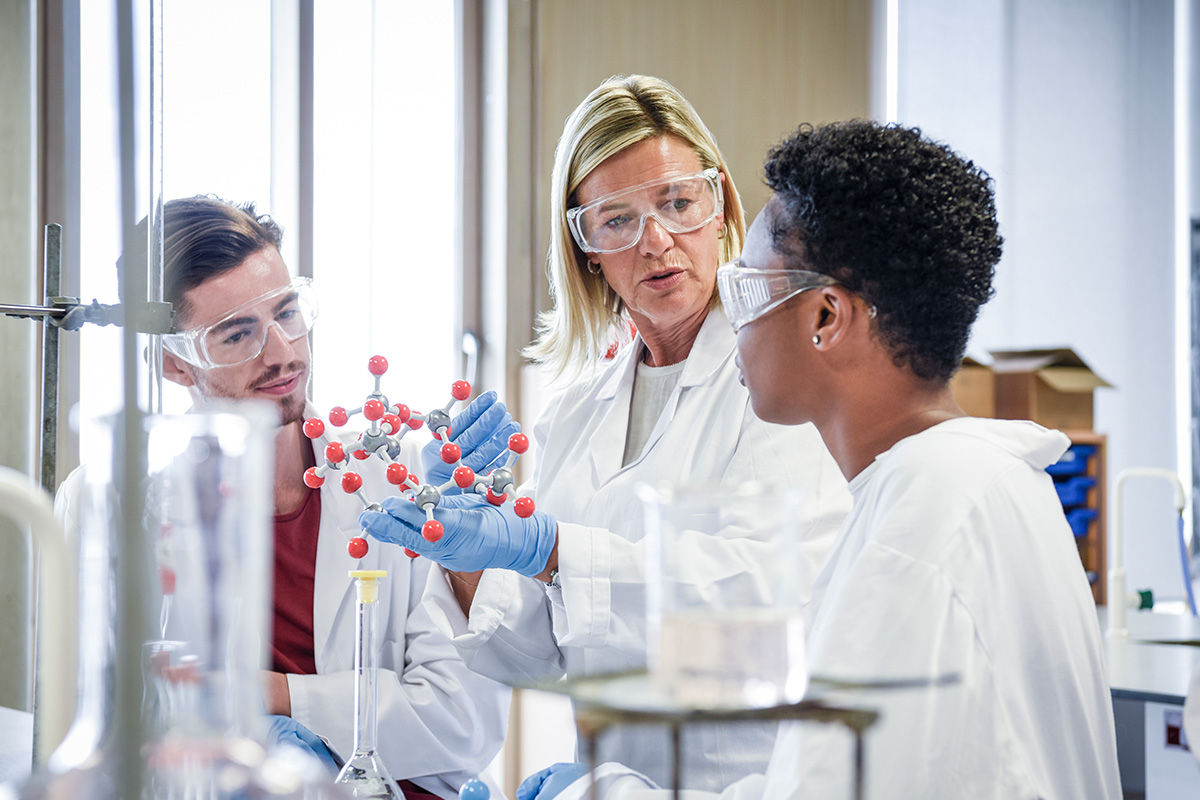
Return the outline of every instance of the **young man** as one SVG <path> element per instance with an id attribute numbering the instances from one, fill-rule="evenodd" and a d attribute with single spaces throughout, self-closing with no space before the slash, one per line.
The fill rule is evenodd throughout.
<path id="1" fill-rule="evenodd" d="M 956 676 L 957 683 L 924 689 L 844 692 L 835 699 L 880 711 L 879 722 L 866 734 L 866 796 L 897 798 L 1120 798 L 1112 710 L 1095 610 L 1071 535 L 1045 468 L 1065 452 L 1067 437 L 1029 422 L 967 418 L 947 385 L 959 364 L 978 309 L 992 294 L 992 276 L 1001 251 L 990 179 L 972 164 L 909 128 L 853 122 L 801 129 L 767 156 L 766 180 L 775 193 L 749 231 L 742 258 L 718 273 L 722 299 L 738 337 L 739 364 L 755 411 L 763 420 L 792 424 L 813 421 L 849 483 L 855 504 L 814 587 L 807 647 L 811 674 L 858 681 Z M 853 767 L 850 736 L 839 725 L 783 724 L 766 776 L 751 776 L 727 788 L 721 798 L 849 798 Z M 576 765 L 563 765 L 532 777 L 517 798 L 582 797 L 586 780 L 570 782 Z M 638 777 L 626 776 L 609 785 L 606 797 L 647 798 L 658 794 Z"/>
<path id="2" fill-rule="evenodd" d="M 270 217 L 256 215 L 253 205 L 238 207 L 214 198 L 198 197 L 165 204 L 165 297 L 175 306 L 177 333 L 164 338 L 164 377 L 187 388 L 198 406 L 212 400 L 260 399 L 275 404 L 282 421 L 276 438 L 274 470 L 275 542 L 273 670 L 263 675 L 267 713 L 288 717 L 321 737 L 343 760 L 353 753 L 354 705 L 355 593 L 347 572 L 352 569 L 386 569 L 389 575 L 381 584 L 377 629 L 382 640 L 378 686 L 378 749 L 386 765 L 410 798 L 454 798 L 461 783 L 484 772 L 505 739 L 509 690 L 468 670 L 420 602 L 430 562 L 406 558 L 400 548 L 377 546 L 357 561 L 347 553 L 347 539 L 360 535 L 357 520 L 362 504 L 330 480 L 319 490 L 308 489 L 303 480 L 305 469 L 320 462 L 329 434 L 311 442 L 302 434 L 303 419 L 319 414 L 306 400 L 310 363 L 308 334 L 316 318 L 315 294 L 308 280 L 291 278 L 279 253 L 282 232 Z M 373 497 L 395 492 L 379 471 L 364 469 L 365 490 Z M 420 458 L 406 439 L 407 464 Z"/>

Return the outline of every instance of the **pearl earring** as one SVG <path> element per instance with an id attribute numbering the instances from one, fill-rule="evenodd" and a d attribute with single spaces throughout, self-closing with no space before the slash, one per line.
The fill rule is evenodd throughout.
<path id="1" fill-rule="evenodd" d="M 814 345 L 820 345 L 821 341 L 820 337 L 819 335 L 815 335 L 812 337 L 812 341 Z"/>

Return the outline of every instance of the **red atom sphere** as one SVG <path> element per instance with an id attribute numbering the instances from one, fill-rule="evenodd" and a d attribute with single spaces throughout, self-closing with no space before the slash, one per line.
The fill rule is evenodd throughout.
<path id="1" fill-rule="evenodd" d="M 397 404 L 395 413 L 399 418 L 402 423 L 408 421 L 411 416 L 411 410 L 407 405 L 401 404 Z"/>
<path id="2" fill-rule="evenodd" d="M 382 418 L 386 411 L 386 407 L 383 402 L 377 399 L 371 399 L 364 402 L 363 412 L 365 417 L 370 421 L 376 421 Z"/>
<path id="3" fill-rule="evenodd" d="M 410 428 L 414 430 L 421 428 L 424 424 L 423 420 L 413 417 L 406 420 L 406 421 Z"/>
<path id="4" fill-rule="evenodd" d="M 388 363 L 386 358 L 380 355 L 376 355 L 369 358 L 368 368 L 371 373 L 376 376 L 381 376 L 388 370 Z"/>
<path id="5" fill-rule="evenodd" d="M 311 467 L 304 472 L 304 481 L 307 486 L 314 489 L 321 487 L 325 481 L 324 477 L 317 474 L 317 467 Z"/>
<path id="6" fill-rule="evenodd" d="M 175 593 L 176 581 L 176 574 L 174 570 L 168 567 L 163 566 L 159 568 L 159 576 L 161 592 L 165 595 L 172 595 Z"/>
<path id="7" fill-rule="evenodd" d="M 514 502 L 514 511 L 519 518 L 528 518 L 534 513 L 535 509 L 534 501 L 528 497 L 519 497 Z"/>
<path id="8" fill-rule="evenodd" d="M 435 439 L 441 441 L 444 435 L 447 441 L 449 440 L 452 434 L 452 430 L 449 426 L 445 426 L 437 431 L 433 432 L 432 435 Z"/>
<path id="9" fill-rule="evenodd" d="M 354 537 L 349 540 L 347 549 L 350 556 L 355 559 L 361 559 L 366 556 L 369 549 L 368 543 L 364 538 L 358 537 Z"/>
<path id="10" fill-rule="evenodd" d="M 359 460 L 364 460 L 370 457 L 370 453 L 364 449 L 360 448 L 352 451 L 352 455 Z"/>
<path id="11" fill-rule="evenodd" d="M 359 490 L 362 485 L 362 477 L 358 473 L 348 472 L 342 476 L 342 488 L 346 493 L 351 494 Z"/>
<path id="12" fill-rule="evenodd" d="M 518 432 L 511 435 L 508 440 L 508 448 L 515 453 L 519 454 L 523 454 L 528 450 L 529 442 L 527 435 Z"/>
<path id="13" fill-rule="evenodd" d="M 403 423 L 399 416 L 389 413 L 383 416 L 382 423 L 386 428 L 385 432 L 391 435 L 393 435 L 399 432 L 400 427 Z"/>
<path id="14" fill-rule="evenodd" d="M 404 554 L 410 558 L 415 558 L 420 557 L 418 553 L 406 547 L 403 550 Z"/>
<path id="15" fill-rule="evenodd" d="M 486 498 L 488 502 L 494 505 L 499 506 L 503 504 L 507 498 L 507 494 L 496 495 L 490 487 L 487 492 Z"/>
<path id="16" fill-rule="evenodd" d="M 425 539 L 431 543 L 435 543 L 443 537 L 444 533 L 444 528 L 442 524 L 436 520 L 428 520 L 422 527 L 422 534 Z"/>
<path id="17" fill-rule="evenodd" d="M 452 464 L 458 462 L 461 457 L 461 446 L 448 442 L 442 445 L 440 454 L 443 461 L 448 464 Z"/>
<path id="18" fill-rule="evenodd" d="M 303 427 L 303 431 L 306 437 L 310 439 L 315 439 L 321 436 L 324 431 L 324 424 L 322 420 L 316 416 L 305 421 Z"/>
<path id="19" fill-rule="evenodd" d="M 343 447 L 341 443 L 336 441 L 330 443 L 325 449 L 325 456 L 327 461 L 332 464 L 339 464 L 345 459 L 345 455 Z"/>
<path id="20" fill-rule="evenodd" d="M 471 468 L 464 466 L 460 466 L 454 470 L 452 477 L 456 484 L 460 488 L 467 488 L 471 486 L 475 479 L 475 473 Z"/>
<path id="21" fill-rule="evenodd" d="M 386 472 L 387 480 L 394 485 L 400 485 L 404 483 L 408 476 L 407 468 L 403 464 L 397 463 L 392 463 L 387 468 Z"/>
<path id="22" fill-rule="evenodd" d="M 453 382 L 451 390 L 452 396 L 457 400 L 461 401 L 465 400 L 470 396 L 471 386 L 469 382 L 462 380 Z"/>
<path id="23" fill-rule="evenodd" d="M 330 423 L 336 427 L 344 426 L 347 422 L 349 417 L 344 407 L 337 406 L 331 409 L 329 416 Z"/>

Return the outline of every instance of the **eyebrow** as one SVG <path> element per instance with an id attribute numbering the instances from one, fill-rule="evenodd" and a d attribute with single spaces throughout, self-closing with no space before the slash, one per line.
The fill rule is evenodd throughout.
<path id="1" fill-rule="evenodd" d="M 212 327 L 210 332 L 218 333 L 233 327 L 254 323 L 258 321 L 256 317 L 246 316 L 242 316 L 226 320 Z M 276 313 L 297 300 L 298 296 L 298 292 L 292 291 L 282 298 L 272 309 L 272 314 Z"/>
<path id="2" fill-rule="evenodd" d="M 257 321 L 255 317 L 243 316 L 226 320 L 212 327 L 210 333 L 218 333 L 233 327 L 247 324 L 251 324 Z"/>
<path id="3" fill-rule="evenodd" d="M 290 292 L 275 305 L 273 312 L 277 312 L 298 299 L 298 292 L 294 291 Z"/>

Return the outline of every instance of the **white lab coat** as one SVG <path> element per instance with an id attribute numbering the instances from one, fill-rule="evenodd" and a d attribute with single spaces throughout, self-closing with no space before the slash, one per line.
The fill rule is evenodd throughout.
<path id="1" fill-rule="evenodd" d="M 554 515 L 559 523 L 559 590 L 509 571 L 488 570 L 480 582 L 468 622 L 457 608 L 445 580 L 429 580 L 428 600 L 437 607 L 470 668 L 501 680 L 524 684 L 645 667 L 647 658 L 643 511 L 634 489 L 641 482 L 709 483 L 754 480 L 791 481 L 803 487 L 807 567 L 797 580 L 811 586 L 850 504 L 844 480 L 813 426 L 771 426 L 754 416 L 734 362 L 735 337 L 721 309 L 715 309 L 703 324 L 678 382 L 639 459 L 622 468 L 635 370 L 644 350 L 639 336 L 596 378 L 571 387 L 551 404 L 533 430 L 538 457 L 535 479 L 520 491 L 534 495 L 538 509 Z M 775 725 L 758 723 L 732 726 L 693 726 L 684 733 L 688 756 L 683 773 L 685 787 L 716 788 L 764 768 L 774 739 Z M 669 776 L 664 729 L 623 728 L 601 741 L 600 757 L 633 765 L 664 783 Z M 697 545 L 695 584 L 714 592 L 723 561 L 712 553 L 720 542 L 708 535 Z"/>
<path id="2" fill-rule="evenodd" d="M 926 690 L 846 693 L 840 700 L 880 711 L 882 717 L 866 736 L 866 796 L 878 798 L 1098 800 L 1121 797 L 1111 703 L 1097 620 L 1073 538 L 1045 470 L 1069 445 L 1065 436 L 1030 423 L 966 418 L 949 421 L 901 441 L 850 482 L 855 505 L 814 592 L 815 619 L 808 643 L 812 674 L 863 680 L 961 674 L 961 683 Z M 850 798 L 851 738 L 840 726 L 792 723 L 783 725 L 767 774 L 745 778 L 720 794 L 720 800 L 784 800 Z M 664 800 L 671 795 L 615 764 L 605 765 L 606 800 Z M 559 800 L 585 797 L 587 780 L 579 780 L 561 794 Z M 690 800 L 717 796 L 697 793 Z"/>
<path id="3" fill-rule="evenodd" d="M 341 490 L 339 473 L 331 473 L 321 489 L 321 512 L 314 585 L 313 612 L 316 675 L 287 675 L 292 717 L 324 739 L 342 760 L 353 754 L 356 594 L 349 570 L 384 569 L 389 574 L 380 582 L 376 628 L 378 676 L 378 753 L 396 779 L 408 779 L 443 798 L 457 798 L 458 789 L 467 779 L 481 777 L 491 786 L 493 798 L 504 796 L 485 771 L 505 741 L 511 690 L 467 668 L 447 636 L 435 624 L 421 600 L 431 564 L 427 560 L 408 558 L 400 547 L 371 540 L 369 553 L 357 562 L 347 553 L 347 539 L 361 535 L 357 519 L 364 506 L 359 499 Z M 78 503 L 83 483 L 82 467 L 66 478 L 55 505 L 68 530 L 78 530 Z M 386 480 L 383 464 L 377 461 L 356 462 L 367 498 L 377 502 L 396 491 Z M 420 472 L 419 448 L 411 439 L 404 439 L 401 461 Z M 323 463 L 330 427 L 325 435 L 312 443 L 318 463 Z M 347 446 L 358 434 L 347 432 L 339 437 Z M 309 404 L 304 411 L 306 419 L 319 413 Z"/>

